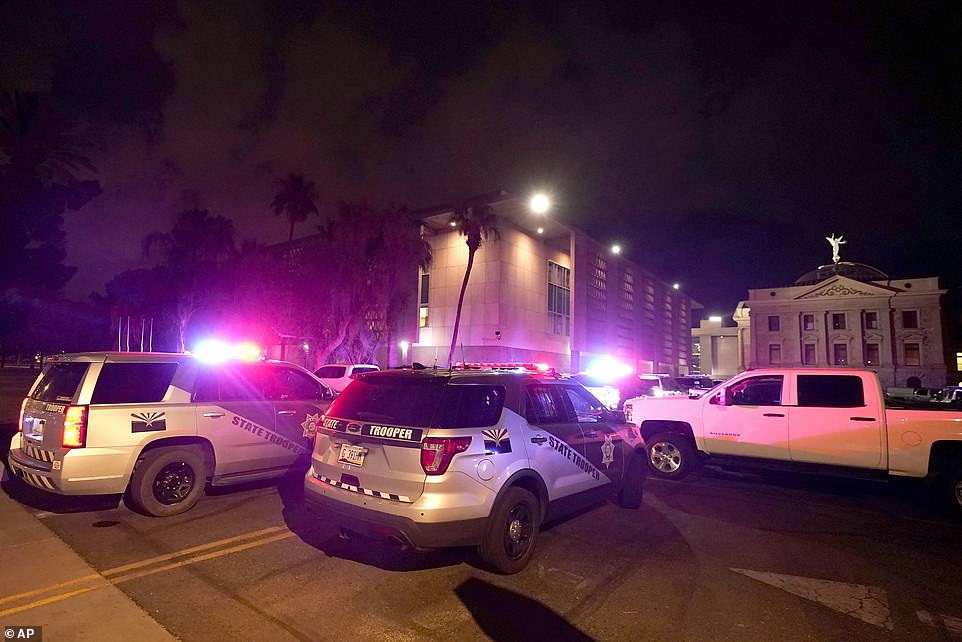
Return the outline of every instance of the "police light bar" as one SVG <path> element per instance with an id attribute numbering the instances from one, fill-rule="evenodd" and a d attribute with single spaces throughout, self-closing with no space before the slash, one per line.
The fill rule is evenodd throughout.
<path id="1" fill-rule="evenodd" d="M 261 358 L 262 350 L 253 343 L 242 343 L 234 345 L 228 344 L 222 341 L 209 339 L 198 342 L 192 352 L 199 360 L 209 363 L 217 363 L 233 359 L 239 359 L 253 361 Z"/>
<path id="2" fill-rule="evenodd" d="M 516 372 L 519 371 L 539 373 L 555 373 L 555 369 L 544 363 L 532 363 L 528 362 L 524 363 L 498 362 L 460 362 L 454 365 L 455 369 L 471 370 L 473 369 L 482 370 L 512 371 Z"/>

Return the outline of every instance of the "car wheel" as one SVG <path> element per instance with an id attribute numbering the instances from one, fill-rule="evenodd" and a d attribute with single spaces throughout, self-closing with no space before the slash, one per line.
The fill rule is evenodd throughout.
<path id="1" fill-rule="evenodd" d="M 689 438 L 677 433 L 660 433 L 651 437 L 647 442 L 648 461 L 653 473 L 661 478 L 677 480 L 687 475 L 697 464 L 694 449 Z"/>
<path id="2" fill-rule="evenodd" d="M 954 468 L 943 473 L 939 476 L 937 484 L 938 499 L 941 506 L 947 513 L 956 518 L 962 518 L 962 468 Z"/>
<path id="3" fill-rule="evenodd" d="M 533 553 L 540 527 L 541 510 L 539 501 L 531 492 L 516 486 L 508 489 L 496 505 L 492 513 L 486 534 L 478 549 L 481 559 L 491 570 L 503 574 L 513 574 L 522 570 L 528 563 Z"/>
<path id="4" fill-rule="evenodd" d="M 128 497 L 135 508 L 151 516 L 171 516 L 185 512 L 194 506 L 202 495 L 206 481 L 206 469 L 202 453 L 195 448 L 185 447 L 170 447 L 148 451 L 138 461 L 132 476 L 128 492 Z"/>
<path id="5" fill-rule="evenodd" d="M 638 453 L 630 460 L 625 475 L 625 481 L 618 495 L 617 500 L 618 505 L 623 508 L 636 509 L 641 506 L 643 499 L 643 489 L 648 467 L 644 454 Z"/>

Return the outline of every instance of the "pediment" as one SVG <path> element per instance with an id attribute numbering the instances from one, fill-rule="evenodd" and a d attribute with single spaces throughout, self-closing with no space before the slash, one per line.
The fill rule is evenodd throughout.
<path id="1" fill-rule="evenodd" d="M 814 286 L 806 292 L 796 297 L 797 300 L 844 297 L 879 296 L 888 296 L 898 291 L 894 288 L 890 288 L 871 283 L 862 282 L 842 276 L 838 276 Z"/>

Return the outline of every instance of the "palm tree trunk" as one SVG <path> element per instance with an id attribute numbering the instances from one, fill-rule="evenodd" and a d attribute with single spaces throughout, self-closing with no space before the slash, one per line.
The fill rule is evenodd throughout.
<path id="1" fill-rule="evenodd" d="M 293 216 L 291 216 L 290 219 L 290 228 L 289 241 L 292 241 L 294 232 L 295 220 Z"/>
<path id="2" fill-rule="evenodd" d="M 469 247 L 469 255 L 466 269 L 460 292 L 452 338 L 448 361 L 448 368 L 450 369 L 454 360 L 455 351 L 457 344 L 458 335 L 463 303 L 467 285 L 473 265 L 475 254 L 477 248 Z"/>

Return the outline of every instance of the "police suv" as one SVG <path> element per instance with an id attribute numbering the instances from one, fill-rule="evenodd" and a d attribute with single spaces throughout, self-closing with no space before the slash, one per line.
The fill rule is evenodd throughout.
<path id="1" fill-rule="evenodd" d="M 330 406 L 317 430 L 311 464 L 305 479 L 305 501 L 344 530 L 390 538 L 418 548 L 477 545 L 482 558 L 492 569 L 506 574 L 520 571 L 529 562 L 542 522 L 614 495 L 623 507 L 640 507 L 647 467 L 644 447 L 633 428 L 623 424 L 623 414 L 607 409 L 577 382 L 537 373 L 470 370 L 395 370 L 360 374 Z"/>
<path id="2" fill-rule="evenodd" d="M 203 493 L 206 481 L 221 485 L 279 476 L 308 461 L 315 426 L 334 393 L 304 368 L 283 362 L 233 360 L 212 364 L 184 354 L 98 352 L 50 357 L 21 406 L 18 432 L 13 438 L 7 461 L 14 474 L 32 486 L 63 495 L 125 493 L 132 506 L 149 515 L 164 516 L 181 513 L 192 507 Z"/>

